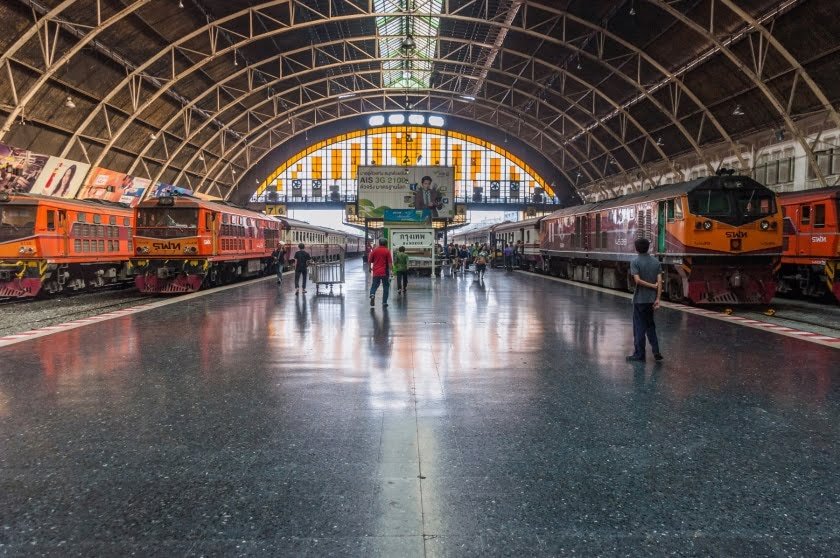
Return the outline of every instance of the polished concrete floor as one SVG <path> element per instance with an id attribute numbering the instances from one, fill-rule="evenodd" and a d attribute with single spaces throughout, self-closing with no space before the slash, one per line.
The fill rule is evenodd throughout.
<path id="1" fill-rule="evenodd" d="M 661 556 L 830 556 L 840 550 L 840 351 L 667 309 L 657 314 L 665 362 L 629 365 L 631 315 L 628 300 L 535 277 L 492 271 L 482 285 L 467 278 L 413 279 L 408 297 L 393 297 L 389 309 L 369 307 L 359 261 L 354 261 L 343 296 L 294 296 L 288 277 L 282 289 L 267 281 L 0 349 L 0 555 L 103 556 L 295 555 L 332 556 Z"/>

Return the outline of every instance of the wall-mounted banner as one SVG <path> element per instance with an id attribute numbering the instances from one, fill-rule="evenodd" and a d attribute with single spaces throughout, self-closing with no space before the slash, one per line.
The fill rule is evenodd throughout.
<path id="1" fill-rule="evenodd" d="M 177 195 L 192 195 L 193 191 L 190 189 L 179 187 L 172 185 L 159 182 L 155 186 L 153 194 L 152 192 L 152 197 L 157 197 Z"/>
<path id="2" fill-rule="evenodd" d="M 75 198 L 81 187 L 87 173 L 90 168 L 89 164 L 79 162 L 51 156 L 46 163 L 31 188 L 30 193 L 66 198 Z"/>
<path id="3" fill-rule="evenodd" d="M 152 182 L 147 179 L 135 177 L 103 168 L 97 166 L 89 175 L 85 185 L 77 198 L 82 199 L 87 199 L 91 198 L 123 203 L 133 206 L 138 204 L 143 194 Z"/>
<path id="4" fill-rule="evenodd" d="M 454 167 L 428 166 L 405 167 L 401 166 L 358 166 L 358 201 L 360 217 L 383 218 L 386 209 L 428 209 L 432 218 L 452 218 L 454 214 L 453 200 L 454 184 Z"/>
<path id="5" fill-rule="evenodd" d="M 41 155 L 25 149 L 17 148 L 0 143 L 0 192 L 8 192 L 25 193 L 29 192 L 49 159 L 49 156 Z"/>

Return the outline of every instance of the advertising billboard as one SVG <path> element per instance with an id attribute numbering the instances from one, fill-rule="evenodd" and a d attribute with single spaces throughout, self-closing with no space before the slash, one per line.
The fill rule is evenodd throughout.
<path id="1" fill-rule="evenodd" d="M 158 182 L 155 187 L 152 197 L 159 197 L 175 195 L 192 195 L 193 191 L 191 189 L 179 187 L 161 182 Z"/>
<path id="2" fill-rule="evenodd" d="M 49 159 L 49 156 L 37 154 L 29 150 L 15 147 L 0 143 L 0 192 L 9 192 L 24 193 L 29 192 Z"/>
<path id="3" fill-rule="evenodd" d="M 78 197 L 80 199 L 100 199 L 115 202 L 120 202 L 133 206 L 137 205 L 151 182 L 150 180 L 136 177 L 102 168 L 97 166 L 89 175 L 87 180 Z"/>
<path id="4" fill-rule="evenodd" d="M 74 198 L 79 191 L 90 167 L 88 164 L 51 156 L 47 161 L 31 188 L 29 193 L 66 198 Z"/>
<path id="5" fill-rule="evenodd" d="M 432 218 L 452 218 L 454 214 L 454 168 L 437 166 L 418 166 L 414 167 L 392 166 L 358 166 L 358 204 L 360 217 L 375 218 L 383 218 L 386 210 L 401 209 L 429 210 Z"/>

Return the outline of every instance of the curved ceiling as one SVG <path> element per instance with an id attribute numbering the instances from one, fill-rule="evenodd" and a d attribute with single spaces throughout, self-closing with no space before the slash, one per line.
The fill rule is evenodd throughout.
<path id="1" fill-rule="evenodd" d="M 821 179 L 800 119 L 822 112 L 838 128 L 840 29 L 834 0 L 622 0 L 593 2 L 589 0 L 294 0 L 2 0 L 0 14 L 9 31 L 0 37 L 0 100 L 0 141 L 170 183 L 240 198 L 254 189 L 254 173 L 283 145 L 307 131 L 369 113 L 407 109 L 453 116 L 517 138 L 524 150 L 532 150 L 555 165 L 560 187 L 581 188 L 607 179 L 651 181 L 655 172 L 676 168 L 673 157 L 690 155 L 713 171 L 707 148 L 721 145 L 740 157 L 739 139 L 758 130 L 785 128 L 803 147 Z"/>

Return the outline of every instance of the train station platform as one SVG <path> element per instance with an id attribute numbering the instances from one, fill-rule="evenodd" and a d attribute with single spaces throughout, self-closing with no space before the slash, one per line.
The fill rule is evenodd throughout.
<path id="1" fill-rule="evenodd" d="M 282 288 L 267 280 L 151 306 L 0 348 L 0 555 L 298 556 L 487 556 L 834 555 L 840 545 L 840 483 L 840 352 L 834 348 L 667 308 L 657 313 L 664 362 L 626 363 L 632 344 L 630 305 L 626 298 L 524 274 L 492 270 L 481 285 L 470 276 L 412 280 L 407 297 L 392 296 L 390 308 L 369 307 L 362 264 L 350 261 L 344 296 L 295 296 L 288 275 Z"/>

